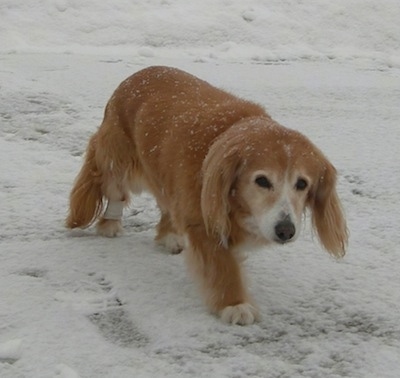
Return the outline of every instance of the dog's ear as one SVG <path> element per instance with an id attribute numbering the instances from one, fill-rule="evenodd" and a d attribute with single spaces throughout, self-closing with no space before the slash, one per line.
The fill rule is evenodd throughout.
<path id="1" fill-rule="evenodd" d="M 223 245 L 227 244 L 231 226 L 229 216 L 231 210 L 229 196 L 239 168 L 241 159 L 237 145 L 236 140 L 226 140 L 226 138 L 221 138 L 212 145 L 203 163 L 202 170 L 203 177 L 202 179 L 201 206 L 202 214 L 207 233 L 217 235 Z"/>
<path id="2" fill-rule="evenodd" d="M 312 211 L 312 221 L 314 229 L 316 230 L 321 243 L 329 253 L 336 257 L 343 257 L 345 254 L 345 250 L 348 240 L 348 232 L 341 204 L 336 191 L 336 170 L 330 162 L 325 159 L 324 168 L 321 173 L 315 188 L 312 190 L 309 203 Z"/>

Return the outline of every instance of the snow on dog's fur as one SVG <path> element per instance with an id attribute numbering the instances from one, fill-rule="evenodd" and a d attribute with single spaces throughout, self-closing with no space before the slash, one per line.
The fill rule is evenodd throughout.
<path id="1" fill-rule="evenodd" d="M 90 139 L 84 164 L 77 178 L 70 197 L 70 212 L 66 223 L 69 228 L 86 227 L 97 220 L 97 228 L 100 235 L 115 236 L 122 232 L 121 220 L 123 207 L 129 204 L 131 194 L 146 190 L 154 195 L 161 211 L 156 240 L 176 252 L 183 248 L 190 268 L 201 284 L 207 305 L 225 321 L 231 323 L 250 324 L 257 320 L 259 314 L 246 289 L 237 252 L 244 246 L 291 242 L 297 238 L 303 213 L 307 207 L 311 210 L 312 222 L 321 243 L 334 257 L 344 256 L 347 239 L 347 228 L 335 187 L 336 183 L 336 170 L 324 155 L 303 135 L 280 125 L 269 116 L 262 107 L 234 96 L 180 70 L 166 67 L 151 67 L 136 73 L 121 83 L 108 102 L 101 127 Z"/>

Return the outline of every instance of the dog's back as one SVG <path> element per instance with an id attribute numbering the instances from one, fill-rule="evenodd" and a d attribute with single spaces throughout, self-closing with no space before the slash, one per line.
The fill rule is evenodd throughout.
<path id="1" fill-rule="evenodd" d="M 243 100 L 211 85 L 204 81 L 179 69 L 160 66 L 154 66 L 139 71 L 122 82 L 111 97 L 106 109 L 104 122 L 124 128 L 126 134 L 143 146 L 142 141 L 152 140 L 151 133 L 157 134 L 157 140 L 160 134 L 177 133 L 185 133 L 190 136 L 200 131 L 209 134 L 212 139 L 240 119 L 251 116 L 267 116 L 263 108 L 251 102 Z M 185 140 L 192 139 L 185 136 Z M 181 140 L 177 135 L 175 139 Z"/>

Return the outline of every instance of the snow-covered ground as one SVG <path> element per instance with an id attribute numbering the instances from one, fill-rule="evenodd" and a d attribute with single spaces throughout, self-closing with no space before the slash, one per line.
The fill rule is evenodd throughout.
<path id="1" fill-rule="evenodd" d="M 366 59 L 400 68 L 399 27 L 400 11 L 399 0 L 337 0 L 329 2 L 322 0 L 267 0 L 145 0 L 104 0 L 42 0 L 38 1 L 14 0 L 2 0 L 0 7 L 0 49 L 7 52 L 27 52 L 102 53 L 106 51 L 112 55 L 118 53 L 147 57 L 171 55 L 185 59 L 201 61 L 216 60 L 259 62 L 268 60 L 327 59 L 343 60 Z"/>
<path id="2" fill-rule="evenodd" d="M 396 378 L 400 376 L 400 238 L 398 228 L 400 208 L 400 170 L 398 154 L 400 143 L 400 7 L 397 0 L 381 2 L 374 0 L 301 1 L 134 1 L 2 0 L 0 7 L 0 378 L 260 377 L 275 378 L 309 377 Z M 104 105 L 119 82 L 132 73 L 153 63 L 177 66 L 233 92 L 263 104 L 277 121 L 303 132 L 323 150 L 339 170 L 339 193 L 346 211 L 351 236 L 347 257 L 337 262 L 323 252 L 307 226 L 296 244 L 255 251 L 245 263 L 253 293 L 264 317 L 260 323 L 245 327 L 226 325 L 207 313 L 180 255 L 170 256 L 152 243 L 158 214 L 151 196 L 136 197 L 125 217 L 125 235 L 114 240 L 97 237 L 93 230 L 67 232 L 63 226 L 70 188 L 80 166 L 87 141 L 101 121 Z"/>

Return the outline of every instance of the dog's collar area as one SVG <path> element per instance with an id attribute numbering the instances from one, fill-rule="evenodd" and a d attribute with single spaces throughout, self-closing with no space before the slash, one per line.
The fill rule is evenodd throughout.
<path id="1" fill-rule="evenodd" d="M 104 219 L 115 220 L 119 220 L 122 218 L 123 212 L 124 202 L 122 201 L 112 201 L 110 200 L 107 205 L 106 211 L 105 212 L 103 216 Z"/>

